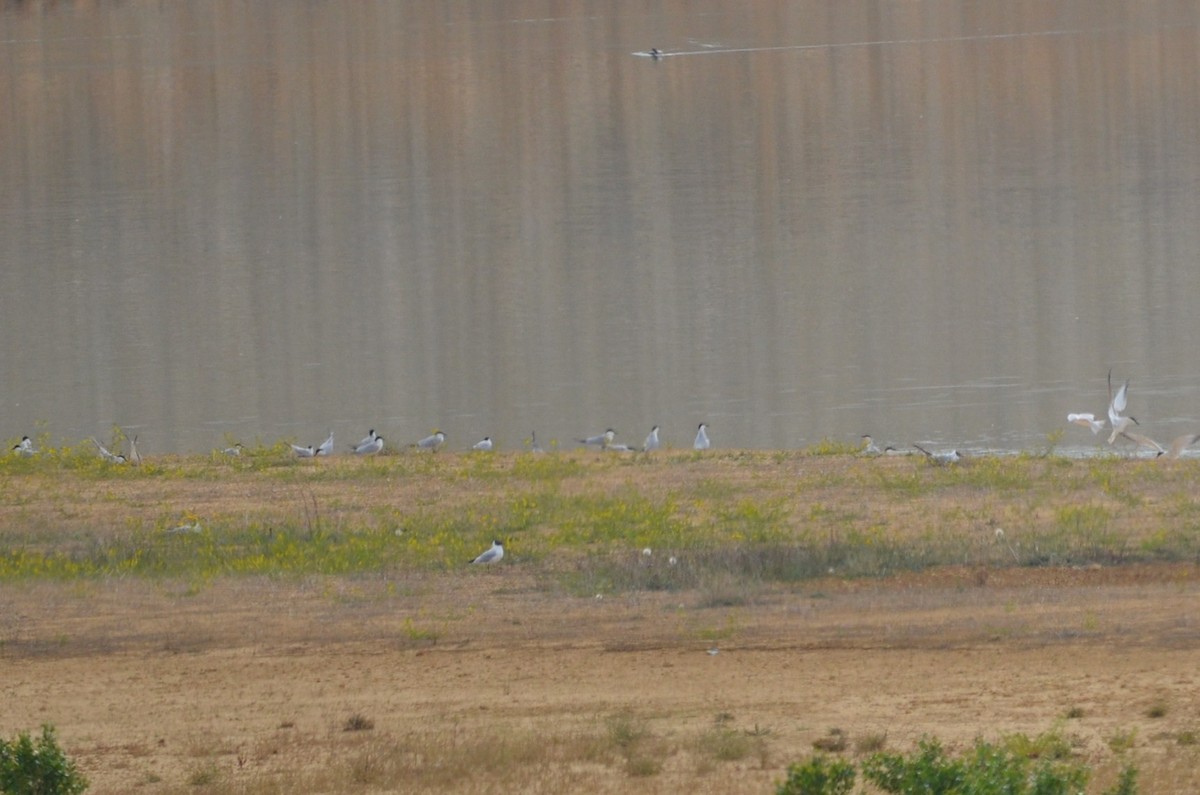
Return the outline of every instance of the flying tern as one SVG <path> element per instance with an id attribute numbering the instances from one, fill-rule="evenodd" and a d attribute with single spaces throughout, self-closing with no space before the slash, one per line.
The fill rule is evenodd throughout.
<path id="1" fill-rule="evenodd" d="M 1200 441 L 1200 434 L 1190 433 L 1176 437 L 1168 447 L 1164 447 L 1152 438 L 1123 428 L 1119 433 L 1120 437 L 1132 442 L 1139 447 L 1144 447 L 1155 452 L 1155 457 L 1161 457 L 1169 459 L 1178 459 L 1186 448 Z"/>
<path id="2" fill-rule="evenodd" d="M 1122 421 L 1121 413 L 1125 410 L 1129 400 L 1129 378 L 1116 390 L 1116 394 L 1112 394 L 1112 370 L 1109 366 L 1109 422 L 1116 436 L 1116 427 Z M 1138 420 L 1133 419 L 1134 425 L 1138 424 Z M 1108 444 L 1112 443 L 1111 436 Z"/>
<path id="3" fill-rule="evenodd" d="M 1108 445 L 1113 445 L 1119 437 L 1126 435 L 1130 427 L 1138 422 L 1132 417 L 1120 417 L 1117 422 L 1113 425 L 1111 433 L 1107 441 Z"/>
<path id="4" fill-rule="evenodd" d="M 1105 420 L 1096 420 L 1094 414 L 1089 412 L 1083 413 L 1069 413 L 1067 416 L 1067 422 L 1089 428 L 1093 434 L 1098 434 L 1105 426 Z"/>
<path id="5" fill-rule="evenodd" d="M 498 562 L 503 558 L 504 554 L 503 543 L 499 540 L 494 540 L 489 548 L 470 562 L 473 564 L 489 564 Z"/>
<path id="6" fill-rule="evenodd" d="M 1175 459 L 1179 458 L 1184 450 L 1200 440 L 1200 434 L 1190 433 L 1176 437 L 1169 446 L 1163 457 L 1169 459 Z"/>

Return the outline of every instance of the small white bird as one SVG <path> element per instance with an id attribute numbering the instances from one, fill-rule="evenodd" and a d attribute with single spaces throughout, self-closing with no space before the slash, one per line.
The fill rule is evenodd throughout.
<path id="1" fill-rule="evenodd" d="M 1108 445 L 1113 445 L 1118 438 L 1124 436 L 1128 438 L 1129 429 L 1131 425 L 1138 424 L 1136 419 L 1131 416 L 1127 417 L 1119 417 L 1112 427 L 1112 431 L 1107 441 Z"/>
<path id="2" fill-rule="evenodd" d="M 1107 443 L 1112 444 L 1120 433 L 1118 426 L 1125 428 L 1129 423 L 1140 424 L 1132 417 L 1126 418 L 1122 416 L 1127 406 L 1127 393 L 1129 385 L 1128 379 L 1124 382 L 1114 395 L 1112 388 L 1111 367 L 1108 373 L 1108 388 L 1110 400 L 1107 414 L 1113 431 Z"/>
<path id="3" fill-rule="evenodd" d="M 877 456 L 882 454 L 882 450 L 876 445 L 872 437 L 865 434 L 861 437 L 864 443 L 864 447 L 859 452 L 860 455 L 871 456 Z"/>
<path id="4" fill-rule="evenodd" d="M 435 429 L 434 433 L 429 436 L 422 439 L 415 444 L 420 449 L 427 449 L 435 452 L 441 448 L 445 441 L 446 437 L 444 433 Z"/>
<path id="5" fill-rule="evenodd" d="M 373 438 L 369 440 L 365 439 L 352 450 L 356 455 L 372 455 L 380 452 L 383 448 L 385 441 L 383 437 L 376 434 L 373 429 L 371 432 Z"/>
<path id="6" fill-rule="evenodd" d="M 1128 430 L 1123 426 L 1118 434 L 1118 436 L 1132 442 L 1139 447 L 1145 447 L 1155 452 L 1155 458 L 1163 455 L 1168 451 L 1163 446 L 1156 441 L 1145 435 Z M 1130 418 L 1122 418 L 1127 420 Z"/>
<path id="7" fill-rule="evenodd" d="M 957 450 L 931 452 L 918 445 L 914 444 L 914 447 L 921 452 L 933 463 L 939 465 L 946 465 L 960 462 L 963 458 Z"/>
<path id="8" fill-rule="evenodd" d="M 316 452 L 312 445 L 304 446 L 300 446 L 292 443 L 291 446 L 298 458 L 310 458 L 315 457 Z"/>
<path id="9" fill-rule="evenodd" d="M 1164 447 L 1152 438 L 1136 432 L 1130 431 L 1123 427 L 1118 436 L 1134 443 L 1139 447 L 1144 447 L 1155 452 L 1157 457 L 1162 457 L 1168 459 L 1178 459 L 1186 448 L 1200 440 L 1200 434 L 1190 433 L 1176 437 L 1168 447 Z M 1126 420 L 1131 418 L 1122 418 Z"/>
<path id="10" fill-rule="evenodd" d="M 370 429 L 368 435 L 361 440 L 353 449 L 356 451 L 360 448 L 373 443 L 377 435 L 375 429 Z"/>
<path id="11" fill-rule="evenodd" d="M 136 434 L 130 441 L 130 449 L 129 451 L 128 462 L 136 466 L 140 466 L 142 463 L 142 457 L 138 451 L 137 444 L 138 437 Z"/>
<path id="12" fill-rule="evenodd" d="M 622 443 L 612 443 L 604 446 L 602 449 L 609 452 L 636 452 L 636 449 Z"/>
<path id="13" fill-rule="evenodd" d="M 220 452 L 225 455 L 237 457 L 242 455 L 243 447 L 242 443 L 236 443 L 234 446 L 225 448 Z"/>
<path id="14" fill-rule="evenodd" d="M 707 434 L 707 423 L 700 423 L 697 432 L 694 443 L 694 450 L 707 450 L 711 448 L 711 443 Z"/>
<path id="15" fill-rule="evenodd" d="M 334 445 L 334 435 L 332 430 L 327 439 L 318 446 L 315 451 L 315 456 L 327 456 L 332 453 Z"/>
<path id="16" fill-rule="evenodd" d="M 577 439 L 579 443 L 589 446 L 598 446 L 605 448 L 612 444 L 616 431 L 610 428 L 601 434 Z"/>
<path id="17" fill-rule="evenodd" d="M 504 550 L 502 542 L 498 540 L 493 540 L 491 547 L 475 558 L 470 562 L 473 564 L 487 564 L 499 562 L 504 557 Z"/>
<path id="18" fill-rule="evenodd" d="M 531 431 L 531 434 L 529 442 L 531 452 L 536 453 L 544 453 L 543 449 L 537 441 L 536 436 L 536 431 Z"/>
<path id="19" fill-rule="evenodd" d="M 1200 434 L 1191 433 L 1180 436 L 1174 439 L 1163 456 L 1168 459 L 1175 459 L 1179 458 L 1184 450 L 1200 440 Z"/>
<path id="20" fill-rule="evenodd" d="M 494 446 L 491 437 L 485 437 L 481 440 L 475 443 L 472 447 L 473 450 L 482 451 L 492 451 Z"/>
<path id="21" fill-rule="evenodd" d="M 12 450 L 18 454 L 25 457 L 29 457 L 33 455 L 37 452 L 33 447 L 31 439 L 27 436 L 23 436 L 21 442 L 13 446 Z"/>
<path id="22" fill-rule="evenodd" d="M 102 458 L 110 463 L 119 464 L 126 463 L 126 456 L 119 454 L 113 454 L 102 445 L 93 437 L 90 439 L 97 448 L 99 453 Z"/>
<path id="23" fill-rule="evenodd" d="M 643 452 L 649 452 L 660 448 L 660 443 L 659 434 L 660 426 L 654 425 L 645 440 L 642 448 Z"/>
<path id="24" fill-rule="evenodd" d="M 1096 420 L 1094 414 L 1090 412 L 1085 412 L 1081 413 L 1069 413 L 1067 416 L 1067 422 L 1090 428 L 1093 434 L 1098 434 L 1105 426 L 1105 420 Z"/>

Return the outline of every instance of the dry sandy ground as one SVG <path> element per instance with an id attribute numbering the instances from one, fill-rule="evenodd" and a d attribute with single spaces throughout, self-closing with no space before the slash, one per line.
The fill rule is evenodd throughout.
<path id="1" fill-rule="evenodd" d="M 1111 781 L 1119 759 L 1112 746 L 1131 741 L 1144 793 L 1200 793 L 1200 748 L 1186 741 L 1200 726 L 1200 571 L 1188 565 L 1081 570 L 943 571 L 885 581 L 823 581 L 795 590 L 760 591 L 739 607 L 703 608 L 696 593 L 657 593 L 590 599 L 538 589 L 515 565 L 496 568 L 410 578 L 311 579 L 301 582 L 236 579 L 201 585 L 125 582 L 0 587 L 0 728 L 6 736 L 48 721 L 90 779 L 93 792 L 378 792 L 391 791 L 772 792 L 789 764 L 812 753 L 812 743 L 838 727 L 854 743 L 885 736 L 888 749 L 908 751 L 922 734 L 935 734 L 954 749 L 1008 732 L 1040 733 L 1057 727 L 1096 770 L 1093 793 Z M 344 730 L 355 714 L 373 725 L 369 730 Z"/>

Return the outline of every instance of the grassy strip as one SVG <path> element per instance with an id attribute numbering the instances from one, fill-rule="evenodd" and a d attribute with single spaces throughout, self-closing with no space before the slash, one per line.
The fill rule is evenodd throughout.
<path id="1" fill-rule="evenodd" d="M 794 452 L 683 452 L 641 456 L 580 452 L 543 454 L 396 454 L 377 457 L 297 461 L 284 445 L 246 450 L 242 456 L 157 457 L 137 466 L 107 464 L 88 442 L 72 448 L 41 447 L 39 455 L 0 457 L 0 580 L 57 579 L 115 576 L 208 578 L 231 574 L 286 575 L 371 573 L 399 569 L 445 570 L 459 567 L 496 537 L 506 541 L 506 565 L 527 566 L 580 592 L 693 588 L 715 576 L 762 583 L 793 582 L 830 574 L 866 578 L 945 565 L 991 567 L 1200 561 L 1200 502 L 1193 498 L 1200 473 L 1196 461 L 1078 460 L 1050 456 L 984 457 L 958 466 L 933 466 L 920 457 L 860 458 L 831 443 Z"/>

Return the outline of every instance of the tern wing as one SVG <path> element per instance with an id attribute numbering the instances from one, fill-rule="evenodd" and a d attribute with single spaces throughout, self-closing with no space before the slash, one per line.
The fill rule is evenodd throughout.
<path id="1" fill-rule="evenodd" d="M 1165 454 L 1166 458 L 1173 459 L 1179 458 L 1183 451 L 1188 447 L 1200 440 L 1200 434 L 1188 433 L 1174 439 Z"/>

